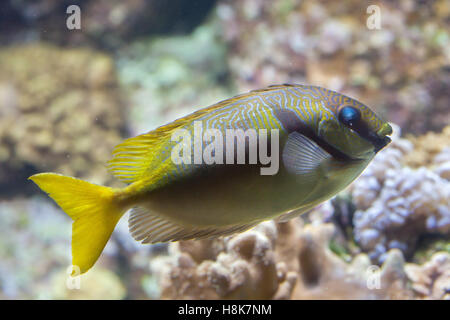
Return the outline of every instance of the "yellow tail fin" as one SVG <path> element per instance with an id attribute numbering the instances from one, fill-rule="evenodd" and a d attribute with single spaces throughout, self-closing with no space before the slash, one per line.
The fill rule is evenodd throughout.
<path id="1" fill-rule="evenodd" d="M 55 201 L 74 221 L 72 225 L 72 264 L 80 268 L 81 273 L 88 271 L 95 263 L 103 250 L 117 223 L 125 211 L 114 200 L 114 191 L 112 188 L 96 185 L 70 177 L 52 173 L 42 173 L 31 176 L 29 179 L 33 181 Z"/>

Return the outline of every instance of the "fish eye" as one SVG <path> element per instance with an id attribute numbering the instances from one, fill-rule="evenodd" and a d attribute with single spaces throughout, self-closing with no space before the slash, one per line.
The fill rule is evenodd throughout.
<path id="1" fill-rule="evenodd" d="M 353 107 L 349 106 L 345 106 L 340 109 L 338 117 L 341 122 L 345 125 L 349 127 L 353 127 L 358 123 L 361 118 L 361 114 L 359 110 Z"/>

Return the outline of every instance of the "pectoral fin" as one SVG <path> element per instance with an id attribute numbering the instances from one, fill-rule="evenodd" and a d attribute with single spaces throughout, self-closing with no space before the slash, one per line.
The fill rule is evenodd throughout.
<path id="1" fill-rule="evenodd" d="M 289 135 L 283 150 L 282 157 L 283 163 L 287 171 L 293 174 L 300 175 L 311 178 L 317 173 L 316 169 L 326 161 L 332 158 L 332 156 L 324 150 L 313 141 L 305 136 L 297 132 L 291 132 Z"/>

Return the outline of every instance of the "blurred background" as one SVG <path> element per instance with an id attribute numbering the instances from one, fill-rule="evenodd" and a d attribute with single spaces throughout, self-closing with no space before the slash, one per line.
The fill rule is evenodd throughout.
<path id="1" fill-rule="evenodd" d="M 409 0 L 393 1 L 207 0 L 128 0 L 3 0 L 0 5 L 0 299 L 122 299 L 221 298 L 304 299 L 450 299 L 450 12 L 450 2 L 443 0 L 417 1 Z M 241 235 L 218 240 L 190 241 L 167 245 L 138 245 L 128 232 L 126 218 L 122 219 L 96 266 L 81 278 L 79 289 L 70 289 L 67 269 L 70 262 L 71 220 L 26 177 L 38 172 L 52 171 L 112 186 L 121 186 L 104 168 L 114 146 L 125 138 L 146 132 L 197 109 L 249 90 L 282 83 L 314 84 L 338 91 L 358 99 L 396 125 L 394 142 L 379 154 L 371 165 L 352 186 L 311 213 L 286 224 L 265 223 Z M 379 12 L 380 29 L 368 28 L 367 20 Z M 76 24 L 77 9 L 66 11 L 70 5 L 78 5 L 81 29 L 68 29 Z M 376 5 L 378 10 L 367 12 L 368 5 Z"/>

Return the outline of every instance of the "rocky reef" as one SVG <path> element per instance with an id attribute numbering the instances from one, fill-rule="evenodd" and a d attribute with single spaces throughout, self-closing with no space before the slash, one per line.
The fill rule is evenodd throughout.
<path id="1" fill-rule="evenodd" d="M 125 132 L 125 116 L 124 103 L 118 88 L 113 61 L 107 55 L 88 49 L 63 49 L 48 45 L 41 44 L 7 48 L 0 51 L 0 163 L 0 187 L 9 192 L 16 186 L 21 189 L 25 184 L 15 182 L 22 181 L 33 172 L 54 171 L 73 176 L 88 177 L 95 182 L 105 182 L 108 178 L 104 164 L 109 157 L 113 147 L 121 141 Z"/>

